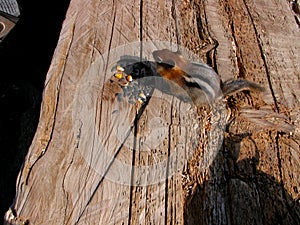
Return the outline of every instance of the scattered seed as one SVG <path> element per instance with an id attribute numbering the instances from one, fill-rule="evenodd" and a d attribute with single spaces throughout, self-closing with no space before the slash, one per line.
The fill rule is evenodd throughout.
<path id="1" fill-rule="evenodd" d="M 141 92 L 139 95 L 139 96 L 141 99 L 141 100 L 145 101 L 146 99 L 146 98 L 145 94 Z"/>
<path id="2" fill-rule="evenodd" d="M 115 73 L 114 76 L 119 79 L 123 78 L 123 73 Z"/>
<path id="3" fill-rule="evenodd" d="M 117 69 L 118 72 L 124 72 L 124 68 L 118 65 L 116 69 Z"/>
<path id="4" fill-rule="evenodd" d="M 142 104 L 144 101 L 140 98 L 138 98 L 137 101 L 137 103 Z"/>
<path id="5" fill-rule="evenodd" d="M 129 82 L 132 82 L 133 80 L 132 76 L 131 75 L 127 75 L 129 76 L 126 76 L 126 80 Z"/>
<path id="6" fill-rule="evenodd" d="M 118 78 L 117 83 L 122 87 L 123 93 L 120 93 L 117 97 L 118 101 L 120 102 L 122 98 L 123 97 L 127 98 L 129 104 L 144 104 L 152 91 L 153 88 L 149 86 L 145 83 L 138 79 L 133 79 L 141 77 L 141 71 L 140 69 L 135 71 L 135 64 L 133 64 L 130 68 L 129 65 L 118 65 L 114 67 L 116 72 L 115 71 L 114 77 Z M 125 69 L 126 67 L 126 71 L 125 73 Z"/>

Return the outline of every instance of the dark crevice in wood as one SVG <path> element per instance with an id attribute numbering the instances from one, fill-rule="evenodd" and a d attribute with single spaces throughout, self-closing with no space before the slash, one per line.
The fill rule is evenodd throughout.
<path id="1" fill-rule="evenodd" d="M 109 58 L 110 54 L 109 54 L 111 49 L 114 33 L 115 26 L 116 16 L 117 11 L 116 6 L 116 4 L 114 0 L 113 1 L 113 15 L 112 24 L 110 38 L 108 48 L 107 61 L 108 62 L 109 62 Z M 107 73 L 108 67 L 108 63 L 106 63 L 105 68 L 105 74 Z"/>
<path id="2" fill-rule="evenodd" d="M 295 21 L 299 28 L 300 28 L 300 11 L 299 4 L 298 0 L 287 0 L 290 6 L 290 7 L 294 14 L 294 17 Z"/>
<path id="3" fill-rule="evenodd" d="M 77 219 L 75 223 L 76 224 L 79 222 L 83 214 L 95 195 L 102 182 L 103 181 L 106 174 L 109 170 L 114 161 L 114 157 L 108 165 L 108 167 L 104 174 L 99 181 L 96 186 L 91 195 L 84 206 Z M 112 42 L 115 25 L 116 15 L 116 8 L 114 0 L 113 2 L 113 16 L 111 32 L 108 50 L 107 59 L 107 63 L 109 60 L 109 56 L 110 56 L 109 52 L 111 49 Z M 71 218 L 73 212 L 75 208 L 76 203 L 75 203 L 73 208 L 71 211 L 68 219 L 67 222 L 68 223 Z M 100 112 L 103 112 L 102 101 L 98 101 L 96 102 L 100 102 Z M 114 156 L 115 157 L 117 156 L 120 151 L 122 147 L 122 145 L 121 145 Z M 88 175 L 90 170 L 90 168 L 89 166 L 86 178 L 85 185 L 86 185 L 88 179 Z M 106 64 L 105 67 L 105 75 L 107 72 L 108 68 L 108 64 Z M 102 113 L 100 113 L 99 117 L 101 122 L 101 117 Z M 101 93 L 102 96 L 103 94 L 103 89 Z M 130 129 L 128 135 L 128 137 L 130 133 Z M 81 190 L 84 191 L 84 188 Z M 95 124 L 96 124 L 96 122 L 95 120 Z M 76 200 L 79 201 L 79 199 Z M 96 119 L 97 117 L 95 119 L 96 121 Z"/>
<path id="4" fill-rule="evenodd" d="M 114 161 L 114 158 L 117 157 L 123 146 L 123 143 L 117 150 L 115 154 L 113 159 L 109 162 L 108 167 L 96 186 L 91 195 L 80 214 L 75 224 L 77 224 L 88 206 L 92 200 L 97 191 L 104 179 L 104 178 L 109 170 Z M 117 13 L 115 1 L 114 0 L 112 5 L 113 9 L 113 16 L 111 30 L 110 38 L 108 48 L 108 52 L 106 60 L 109 62 L 110 53 L 109 55 L 109 53 L 111 49 L 114 33 L 116 17 L 116 11 Z M 99 99 L 103 99 L 103 94 L 104 88 L 102 88 L 102 90 L 98 97 L 98 103 L 100 102 L 100 112 L 104 112 L 102 101 L 99 101 Z M 73 211 L 75 208 L 75 203 L 74 206 L 70 213 L 70 215 L 67 221 L 68 223 L 71 218 Z M 102 114 L 104 113 L 99 113 L 99 115 L 95 117 L 95 119 L 99 117 L 99 121 L 102 121 Z M 106 62 L 105 69 L 105 76 L 106 76 L 108 68 L 108 62 L 107 64 Z M 130 129 L 126 138 L 129 136 L 131 129 Z M 99 125 L 98 130 L 100 130 L 100 122 Z M 85 181 L 85 185 L 86 183 L 88 181 Z M 97 50 L 101 53 L 98 49 Z M 95 122 L 97 125 L 96 120 Z M 79 200 L 78 198 L 77 201 Z"/>
<path id="5" fill-rule="evenodd" d="M 262 47 L 262 40 L 261 40 L 256 26 L 248 5 L 247 6 L 247 1 L 243 0 L 245 6 L 255 32 L 256 37 L 258 44 L 262 60 L 263 60 L 264 66 L 266 73 L 269 86 L 277 113 L 279 113 L 279 108 L 275 95 L 273 88 L 266 58 Z M 293 210 L 291 210 L 289 205 L 288 203 L 288 199 L 286 195 L 286 191 L 284 185 L 283 174 L 282 169 L 283 171 L 282 162 L 282 158 L 280 150 L 280 140 L 279 142 L 280 137 L 280 133 L 278 132 L 276 133 L 275 142 L 275 146 L 277 155 L 278 165 L 279 175 L 280 179 L 279 184 L 281 188 L 282 195 L 284 199 L 285 204 L 288 210 L 293 214 Z M 294 215 L 294 219 L 295 223 L 297 219 L 296 215 Z"/>
<path id="6" fill-rule="evenodd" d="M 199 38 L 204 42 L 207 41 L 208 36 L 206 28 L 207 22 L 205 19 L 203 22 L 202 16 L 205 16 L 202 11 L 201 8 L 204 10 L 204 8 L 203 4 L 199 5 L 200 3 L 196 4 L 198 3 L 193 2 L 193 5 L 195 9 L 197 25 L 197 30 Z"/>
<path id="7" fill-rule="evenodd" d="M 123 148 L 124 146 L 124 142 L 125 144 L 132 131 L 135 131 L 135 126 L 136 122 L 133 123 L 135 124 L 131 126 L 126 135 L 123 142 L 119 147 L 115 153 L 112 159 L 108 164 L 107 168 L 91 194 L 87 202 L 83 208 L 75 224 L 77 224 L 88 206 L 92 200 L 101 184 L 106 176 L 111 167 L 114 162 L 115 159 Z M 141 108 L 135 119 L 137 122 L 145 109 L 148 103 L 147 101 Z M 73 210 L 76 208 L 74 206 L 67 221 L 67 224 L 71 218 Z M 129 207 L 129 213 L 131 210 L 132 206 Z M 131 190 L 133 186 L 134 185 L 131 185 Z M 130 225 L 130 220 L 128 220 L 128 221 Z M 129 202 L 132 203 L 132 201 Z M 130 219 L 130 218 L 131 217 L 127 218 Z M 132 194 L 132 191 L 131 192 Z M 132 199 L 132 196 L 131 197 Z"/>
<path id="8" fill-rule="evenodd" d="M 143 60 L 143 0 L 140 0 L 140 25 L 139 29 L 140 35 L 140 62 L 144 61 Z"/>
<path id="9" fill-rule="evenodd" d="M 130 195 L 129 197 L 130 201 L 128 217 L 128 225 L 132 224 L 131 223 L 132 214 L 132 210 L 134 207 L 135 206 L 131 205 L 133 202 L 134 190 L 136 186 L 135 187 L 134 180 L 134 169 L 136 161 L 136 156 L 135 158 L 137 146 L 137 141 L 138 129 L 139 121 L 149 102 L 153 93 L 153 90 L 152 90 L 146 102 L 142 105 L 140 109 L 137 113 L 135 117 L 133 126 L 131 128 L 125 138 L 124 141 L 118 150 L 118 154 L 119 153 L 130 134 L 133 130 L 134 135 L 132 155 L 132 165 L 131 172 L 130 191 Z M 115 156 L 114 159 L 116 156 L 115 154 Z"/>
<path id="10" fill-rule="evenodd" d="M 178 47 L 180 48 L 181 44 L 180 35 L 178 27 L 178 18 L 176 12 L 176 0 L 172 0 L 171 13 L 173 19 L 175 23 L 175 33 Z M 180 50 L 179 48 L 178 50 Z"/>
<path id="11" fill-rule="evenodd" d="M 298 16 L 295 15 L 294 17 L 297 24 L 300 29 L 300 21 L 298 17 Z"/>
<path id="12" fill-rule="evenodd" d="M 133 129 L 134 137 L 133 141 L 132 158 L 131 170 L 130 175 L 131 173 L 130 182 L 130 197 L 129 195 L 130 202 L 128 220 L 128 225 L 131 224 L 132 210 L 135 207 L 132 205 L 133 201 L 134 191 L 135 187 L 134 182 L 134 175 L 135 171 L 134 170 L 136 162 L 137 144 L 138 126 L 139 119 L 139 115 L 136 115 L 135 119 L 134 120 Z M 124 142 L 125 144 L 125 141 Z"/>
<path id="13" fill-rule="evenodd" d="M 243 65 L 243 60 L 241 55 L 240 48 L 238 42 L 236 38 L 235 26 L 233 16 L 232 7 L 228 0 L 225 3 L 225 11 L 227 15 L 230 29 L 231 31 L 233 41 L 236 48 L 235 54 L 237 66 L 238 68 L 238 77 L 236 78 L 245 78 L 245 69 Z"/>
<path id="14" fill-rule="evenodd" d="M 243 67 L 243 63 L 240 51 L 239 45 L 236 39 L 236 34 L 235 32 L 233 18 L 231 16 L 231 12 L 227 15 L 229 16 L 230 24 L 231 31 L 234 43 L 234 44 L 236 47 L 236 56 L 238 71 L 238 77 L 236 78 L 245 78 L 245 68 Z M 228 9 L 230 7 L 229 5 Z"/>
<path id="15" fill-rule="evenodd" d="M 52 106 L 54 107 L 53 114 L 53 120 L 51 124 L 47 124 L 46 129 L 50 127 L 51 131 L 49 131 L 50 133 L 46 146 L 42 149 L 37 150 L 40 152 L 34 154 L 36 154 L 37 155 L 35 160 L 34 161 L 31 165 L 29 164 L 29 167 L 27 171 L 27 174 L 25 174 L 25 186 L 26 184 L 27 186 L 29 177 L 33 168 L 36 164 L 45 154 L 47 150 L 52 139 L 53 134 L 55 125 L 56 123 L 56 119 L 59 101 L 60 94 L 62 81 L 63 79 L 63 75 L 65 71 L 66 65 L 65 67 L 65 63 L 62 69 L 57 87 L 55 88 L 56 94 L 58 96 L 53 96 L 56 98 L 55 105 Z M 68 58 L 71 46 L 73 41 L 75 25 L 72 29 L 71 40 L 66 50 L 66 59 Z M 45 84 L 45 89 L 46 87 L 50 81 L 49 79 L 48 83 Z M 31 163 L 30 162 L 30 156 L 29 158 L 27 163 Z M 51 116 L 50 119 L 51 121 Z"/>
<path id="16" fill-rule="evenodd" d="M 233 38 L 234 44 L 236 47 L 236 56 L 238 71 L 238 77 L 236 78 L 245 78 L 245 69 L 243 65 L 243 60 L 241 54 L 239 45 L 236 38 L 235 26 L 232 15 L 233 14 L 231 9 L 231 5 L 227 2 L 228 5 L 226 7 L 227 10 L 226 10 L 229 20 L 230 27 L 232 36 Z"/>
<path id="17" fill-rule="evenodd" d="M 79 129 L 78 128 L 78 133 L 75 138 L 77 139 L 75 139 L 76 143 L 76 149 L 80 148 L 79 147 L 81 137 L 82 129 L 83 124 L 81 120 L 80 119 L 80 124 L 81 122 Z"/>
<path id="18" fill-rule="evenodd" d="M 217 40 L 212 36 L 210 31 L 209 30 L 208 22 L 207 17 L 207 13 L 205 8 L 205 4 L 203 4 L 203 13 L 205 24 L 204 29 L 205 27 L 208 36 L 209 42 L 206 47 L 202 49 L 206 52 L 206 56 L 207 64 L 210 65 L 218 74 L 218 71 L 216 59 L 216 53 L 218 45 L 219 45 Z"/>
<path id="19" fill-rule="evenodd" d="M 137 143 L 138 125 L 138 118 L 136 115 L 134 122 L 133 129 L 134 137 L 133 142 L 132 157 L 131 170 L 130 175 L 131 173 L 130 182 L 130 193 L 129 200 L 130 204 L 129 207 L 128 224 L 129 225 L 131 224 L 132 213 L 132 209 L 135 207 L 132 205 L 133 201 L 134 191 L 135 187 L 134 182 L 134 175 L 135 171 L 134 171 L 136 160 L 136 153 Z M 124 142 L 125 144 L 125 141 Z"/>
<path id="20" fill-rule="evenodd" d="M 218 41 L 214 39 L 208 29 L 207 13 L 205 9 L 205 3 L 201 1 L 201 3 L 199 3 L 193 2 L 193 6 L 195 9 L 197 26 L 197 30 L 200 40 L 204 43 L 204 47 L 203 45 L 200 52 L 205 53 L 205 62 L 213 68 L 218 74 L 218 71 L 215 54 L 216 54 L 216 49 L 218 45 Z"/>
<path id="21" fill-rule="evenodd" d="M 92 57 L 91 58 L 90 64 L 94 63 L 92 61 L 94 57 L 95 50 L 102 56 L 101 52 L 96 46 L 97 34 L 98 36 L 97 31 L 98 30 L 95 30 L 94 37 L 92 41 L 92 46 L 93 48 L 91 54 Z M 98 17 L 98 12 L 96 17 L 97 19 Z M 99 4 L 97 7 L 99 8 Z"/>
<path id="22" fill-rule="evenodd" d="M 75 223 L 76 224 L 78 223 L 86 209 L 92 200 L 96 192 L 103 180 L 105 176 L 106 175 L 104 175 L 100 180 L 93 191 L 93 192 L 85 205 L 82 210 Z M 113 5 L 113 17 L 111 33 L 110 37 L 109 48 L 108 46 L 109 50 L 107 56 L 107 63 L 109 60 L 110 55 L 109 53 L 112 43 L 114 30 L 116 15 L 116 7 L 114 2 Z M 99 95 L 97 100 L 98 104 L 100 102 L 100 111 L 99 115 L 95 117 L 95 121 L 94 124 L 98 124 L 96 122 L 96 118 L 99 118 L 99 121 L 102 121 L 101 117 L 103 110 L 103 108 L 102 101 L 99 101 L 99 97 L 101 97 L 102 100 L 103 93 L 104 87 Z M 67 219 L 67 223 L 70 221 L 72 214 L 75 208 L 75 206 L 79 200 L 78 198 L 77 201 L 74 205 L 69 215 L 69 218 Z M 87 183 L 89 171 L 92 169 L 89 166 L 85 181 L 84 182 L 84 187 Z M 105 172 L 105 174 L 108 172 L 108 171 L 114 160 L 115 159 L 113 159 L 108 166 L 108 168 Z M 107 74 L 108 64 L 106 64 L 105 67 L 105 75 Z M 115 157 L 117 156 L 121 148 L 121 146 L 117 151 L 115 155 Z M 101 55 L 102 55 L 98 49 L 94 47 L 93 48 L 93 52 L 95 48 Z M 79 142 L 79 141 L 78 139 L 77 146 L 78 148 Z M 94 138 L 93 141 L 93 145 L 91 146 L 94 146 Z M 92 156 L 94 154 L 91 154 L 91 158 Z M 81 190 L 84 191 L 84 188 Z M 92 159 L 93 158 L 89 159 L 92 160 Z"/>
<path id="23" fill-rule="evenodd" d="M 169 179 L 169 169 L 170 157 L 171 151 L 170 153 L 171 145 L 171 137 L 170 135 L 168 140 L 167 155 L 167 166 L 166 171 L 165 188 L 165 219 L 164 223 L 167 224 L 168 224 L 168 193 L 169 187 L 168 189 Z M 168 129 L 169 134 L 172 134 L 173 118 L 173 104 L 171 104 L 170 113 L 170 118 L 169 131 Z M 172 100 L 173 102 L 173 99 Z"/>
<path id="24" fill-rule="evenodd" d="M 268 83 L 271 93 L 275 107 L 277 113 L 279 113 L 279 107 L 276 99 L 275 94 L 272 83 L 270 74 L 266 57 L 262 45 L 263 47 L 263 44 L 256 26 L 248 5 L 246 1 L 247 0 L 243 0 L 245 6 L 250 19 L 254 30 L 260 52 L 261 57 L 263 61 L 264 67 L 266 74 L 268 82 Z"/>
<path id="25" fill-rule="evenodd" d="M 134 182 L 134 175 L 135 171 L 134 171 L 136 160 L 137 139 L 138 131 L 139 120 L 146 106 L 149 102 L 149 98 L 148 101 L 143 105 L 142 105 L 140 110 L 136 115 L 134 120 L 133 129 L 134 136 L 133 139 L 132 160 L 130 176 L 130 183 L 129 200 L 128 219 L 128 225 L 132 224 L 131 223 L 134 205 L 132 205 L 133 201 L 134 191 L 135 187 Z M 143 0 L 140 0 L 139 17 L 140 15 L 139 21 L 140 25 L 139 30 L 140 51 L 139 57 L 141 63 L 143 60 Z M 137 74 L 141 74 L 141 68 L 139 68 L 139 73 Z"/>
<path id="26" fill-rule="evenodd" d="M 292 0 L 292 9 L 294 12 L 296 14 L 300 16 L 300 13 L 299 4 L 298 0 Z"/>
<path id="27" fill-rule="evenodd" d="M 25 185 L 28 185 L 28 180 L 30 176 L 31 172 L 33 168 L 36 164 L 45 154 L 46 153 L 52 139 L 54 131 L 55 123 L 56 125 L 56 120 L 58 105 L 59 101 L 60 87 L 62 81 L 62 77 L 64 76 L 61 76 L 59 84 L 57 90 L 58 90 L 55 107 L 53 114 L 54 114 L 53 123 L 50 125 L 51 127 L 50 135 L 46 145 L 45 148 L 41 149 L 38 149 L 38 153 L 35 160 L 34 161 L 30 166 L 26 175 L 25 180 Z M 29 160 L 30 162 L 30 157 Z M 28 163 L 30 163 L 29 161 Z"/>

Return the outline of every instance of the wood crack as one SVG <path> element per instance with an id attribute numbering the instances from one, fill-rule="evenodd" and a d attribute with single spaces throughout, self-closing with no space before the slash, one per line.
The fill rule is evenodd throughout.
<path id="1" fill-rule="evenodd" d="M 171 14 L 173 21 L 174 19 L 175 25 L 175 31 L 177 44 L 180 48 L 181 43 L 179 30 L 178 27 L 179 26 L 178 23 L 178 17 L 176 11 L 176 0 L 172 0 L 171 10 Z"/>
<path id="2" fill-rule="evenodd" d="M 262 58 L 265 71 L 267 78 L 268 83 L 271 93 L 272 97 L 275 107 L 277 113 L 279 113 L 279 108 L 275 95 L 274 89 L 272 83 L 270 74 L 266 57 L 262 45 L 263 47 L 263 43 L 261 39 L 258 31 L 256 26 L 252 15 L 246 1 L 244 0 L 243 1 L 245 6 L 249 17 L 251 21 L 253 28 L 254 29 L 258 45 L 260 52 L 261 58 Z"/>
<path id="3" fill-rule="evenodd" d="M 168 218 L 168 192 L 169 188 L 168 187 L 169 181 L 170 181 L 168 177 L 169 177 L 169 170 L 170 164 L 169 166 L 170 161 L 171 147 L 171 138 L 169 135 L 167 151 L 167 163 L 165 184 L 165 218 L 165 224 L 167 224 Z M 169 134 L 173 133 L 172 132 L 173 118 L 173 104 L 171 104 L 170 113 L 171 116 L 170 117 L 171 120 L 169 126 Z M 173 98 L 172 101 L 174 100 Z"/>
<path id="4" fill-rule="evenodd" d="M 197 30 L 200 40 L 203 41 L 203 46 L 201 46 L 200 50 L 199 48 L 201 56 L 204 52 L 205 54 L 205 60 L 207 64 L 214 68 L 214 69 L 218 74 L 218 71 L 215 54 L 216 54 L 216 49 L 218 46 L 218 41 L 213 37 L 212 36 L 208 26 L 207 13 L 205 7 L 205 3 L 202 2 L 200 3 L 193 2 L 193 5 L 196 15 Z"/>
<path id="5" fill-rule="evenodd" d="M 53 105 L 53 117 L 51 117 L 44 131 L 46 133 L 47 131 L 51 133 L 48 135 L 49 134 L 42 135 L 47 137 L 44 139 L 42 145 L 45 144 L 45 147 L 41 146 L 36 155 L 35 159 L 32 159 L 33 163 L 30 163 L 30 158 L 29 158 L 25 167 L 25 169 L 27 169 L 25 176 L 25 186 L 26 184 L 27 186 L 29 177 L 33 168 L 39 160 L 43 157 L 47 150 L 52 139 L 55 125 L 56 123 L 56 119 L 59 101 L 61 89 L 62 79 L 63 81 L 63 75 L 65 71 L 66 59 L 68 58 L 71 46 L 73 41 L 75 26 L 75 24 L 73 24 L 70 34 L 70 41 L 65 48 L 65 56 L 60 65 L 62 65 L 62 69 L 57 73 L 58 79 L 59 80 L 56 86 L 54 96 L 55 94 L 55 102 Z M 51 78 L 54 79 L 54 77 Z"/>
<path id="6" fill-rule="evenodd" d="M 78 147 L 77 148 L 73 150 L 73 152 L 70 162 L 69 162 L 65 172 L 64 171 L 62 182 L 62 189 L 66 199 L 65 207 L 64 212 L 63 224 L 66 224 L 67 214 L 67 212 L 69 204 L 69 196 L 65 188 L 65 182 L 67 174 L 73 163 L 76 150 Z"/>

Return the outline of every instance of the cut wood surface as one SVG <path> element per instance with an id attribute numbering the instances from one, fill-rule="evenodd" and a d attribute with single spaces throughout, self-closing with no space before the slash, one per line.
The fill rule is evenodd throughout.
<path id="1" fill-rule="evenodd" d="M 300 46 L 299 1 L 278 0 L 164 1 L 104 1 L 92 0 L 86 1 L 72 0 L 65 19 L 55 53 L 46 79 L 38 128 L 17 181 L 17 192 L 15 200 L 5 216 L 6 224 L 296 224 L 300 224 L 300 149 L 300 106 Z M 193 61 L 203 61 L 211 65 L 218 73 L 223 81 L 233 78 L 243 78 L 259 83 L 267 89 L 263 95 L 244 92 L 228 98 L 226 104 L 211 112 L 195 107 L 157 89 L 154 90 L 149 102 L 140 108 L 117 95 L 123 91 L 114 81 L 112 69 L 123 55 L 139 56 L 152 61 L 152 51 L 163 48 L 181 50 L 184 56 Z M 230 125 L 224 126 L 230 111 L 233 116 Z"/>

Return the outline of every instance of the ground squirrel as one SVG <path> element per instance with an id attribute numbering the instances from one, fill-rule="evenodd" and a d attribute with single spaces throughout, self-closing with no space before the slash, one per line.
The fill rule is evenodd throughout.
<path id="1" fill-rule="evenodd" d="M 191 99 L 196 106 L 200 106 L 207 103 L 211 104 L 220 97 L 230 95 L 243 90 L 256 91 L 264 91 L 264 88 L 258 84 L 244 79 L 231 79 L 223 83 L 216 72 L 209 66 L 203 63 L 195 63 L 186 61 L 182 55 L 176 52 L 173 52 L 167 49 L 153 51 L 153 56 L 155 60 L 157 72 L 164 78 L 176 83 L 178 88 L 173 88 L 173 94 L 177 95 L 177 92 L 183 89 Z"/>

